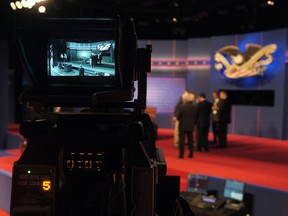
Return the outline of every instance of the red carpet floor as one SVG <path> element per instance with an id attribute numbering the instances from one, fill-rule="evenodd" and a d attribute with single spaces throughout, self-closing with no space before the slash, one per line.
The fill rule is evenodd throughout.
<path id="1" fill-rule="evenodd" d="M 9 216 L 9 214 L 5 211 L 1 209 L 0 210 L 0 216 Z"/>
<path id="2" fill-rule="evenodd" d="M 158 147 L 163 150 L 167 164 L 168 170 L 167 175 L 177 175 L 181 176 L 181 191 L 186 190 L 187 180 L 187 176 L 189 173 L 206 175 L 224 178 L 228 178 L 243 181 L 247 183 L 282 190 L 288 191 L 288 140 L 276 140 L 263 138 L 233 135 L 228 135 L 228 147 L 225 149 L 220 149 L 211 143 L 209 152 L 195 152 L 193 158 L 178 159 L 178 149 L 174 147 L 173 140 L 173 130 L 169 129 L 159 129 L 159 137 L 156 143 Z M 13 162 L 19 158 L 20 154 L 20 150 L 7 150 L 0 156 L 0 169 L 8 172 L 12 172 Z M 0 209 L 0 216 L 8 216 L 8 213 Z M 188 149 L 186 149 L 186 156 L 188 153 Z"/>
<path id="3" fill-rule="evenodd" d="M 178 159 L 178 149 L 173 146 L 173 131 L 169 129 L 159 129 L 159 138 L 157 141 L 157 146 L 163 150 L 167 164 L 168 170 L 168 175 L 177 175 L 181 176 L 181 190 L 186 190 L 187 180 L 188 173 L 201 174 L 223 178 L 228 178 L 246 182 L 247 183 L 282 190 L 288 191 L 288 140 L 276 140 L 264 138 L 252 137 L 236 135 L 228 135 L 228 147 L 224 149 L 217 148 L 214 144 L 210 144 L 210 152 L 195 152 L 193 158 Z M 188 153 L 188 149 L 185 149 L 186 156 Z"/>

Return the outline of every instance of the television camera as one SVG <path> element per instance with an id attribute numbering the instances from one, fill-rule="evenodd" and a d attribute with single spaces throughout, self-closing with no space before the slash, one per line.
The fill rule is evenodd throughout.
<path id="1" fill-rule="evenodd" d="M 144 48 L 137 48 L 137 37 L 132 19 L 119 16 L 111 17 L 75 18 L 67 17 L 57 18 L 45 16 L 35 19 L 29 17 L 23 18 L 17 22 L 15 37 L 21 61 L 33 84 L 20 95 L 20 102 L 29 106 L 39 117 L 35 120 L 29 120 L 21 123 L 20 132 L 28 141 L 27 147 L 13 168 L 11 204 L 10 216 L 17 216 L 105 216 L 156 215 L 156 189 L 158 178 L 166 175 L 166 163 L 161 149 L 155 147 L 155 129 L 149 115 L 145 113 L 147 84 L 147 73 L 150 72 L 152 47 L 148 45 Z M 55 107 L 67 108 L 71 111 L 54 112 Z M 133 95 L 137 86 L 137 96 Z"/>

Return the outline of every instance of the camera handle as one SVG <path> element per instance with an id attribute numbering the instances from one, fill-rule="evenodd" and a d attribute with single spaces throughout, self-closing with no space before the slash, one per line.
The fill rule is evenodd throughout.
<path id="1" fill-rule="evenodd" d="M 151 61 L 152 45 L 146 45 L 146 48 L 139 48 L 137 54 L 137 65 L 136 63 L 138 79 L 138 98 L 135 102 L 135 113 L 139 114 L 143 114 L 146 108 L 146 104 L 147 86 L 147 72 L 151 72 Z"/>

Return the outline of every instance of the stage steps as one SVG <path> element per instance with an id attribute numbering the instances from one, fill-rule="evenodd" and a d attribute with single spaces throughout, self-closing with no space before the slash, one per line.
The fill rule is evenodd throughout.
<path id="1" fill-rule="evenodd" d="M 0 216 L 8 215 L 7 211 L 8 212 L 10 212 L 10 203 L 11 195 L 12 179 L 12 175 L 11 173 L 4 170 L 0 169 L 0 192 L 1 190 L 0 197 Z M 4 213 L 6 212 L 7 214 Z"/>

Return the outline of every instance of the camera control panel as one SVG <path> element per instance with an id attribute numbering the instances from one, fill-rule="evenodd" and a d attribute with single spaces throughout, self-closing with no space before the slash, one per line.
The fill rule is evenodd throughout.
<path id="1" fill-rule="evenodd" d="M 37 214 L 45 216 L 51 215 L 54 211 L 55 195 L 56 187 L 58 187 L 56 184 L 56 176 L 57 174 L 55 166 L 43 165 L 15 165 L 13 169 L 13 187 L 11 198 L 11 203 L 13 207 L 11 210 L 11 216 L 21 215 L 24 213 L 28 215 L 32 215 Z"/>

